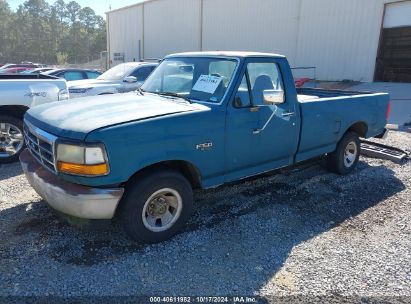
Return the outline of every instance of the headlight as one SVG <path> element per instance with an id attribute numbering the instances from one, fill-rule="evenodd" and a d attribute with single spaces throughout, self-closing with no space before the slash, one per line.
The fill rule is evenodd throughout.
<path id="1" fill-rule="evenodd" d="M 107 160 L 106 153 L 103 145 L 98 145 L 82 146 L 62 143 L 57 145 L 57 168 L 59 172 L 69 174 L 87 176 L 98 176 L 107 175 L 109 172 L 109 166 Z"/>
<path id="2" fill-rule="evenodd" d="M 69 91 L 67 89 L 63 89 L 59 91 L 58 96 L 58 100 L 64 100 L 69 99 Z"/>

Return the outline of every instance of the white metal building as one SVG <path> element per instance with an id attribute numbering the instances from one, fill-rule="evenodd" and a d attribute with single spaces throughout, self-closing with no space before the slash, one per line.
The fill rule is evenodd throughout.
<path id="1" fill-rule="evenodd" d="M 146 58 L 161 58 L 167 54 L 186 51 L 231 50 L 272 52 L 286 55 L 292 66 L 316 66 L 316 79 L 327 80 L 340 80 L 347 79 L 361 81 L 383 80 L 388 81 L 411 81 L 411 0 L 401 1 L 375 0 L 146 0 L 130 6 L 107 12 L 108 50 L 112 65 L 125 61 L 140 60 Z"/>

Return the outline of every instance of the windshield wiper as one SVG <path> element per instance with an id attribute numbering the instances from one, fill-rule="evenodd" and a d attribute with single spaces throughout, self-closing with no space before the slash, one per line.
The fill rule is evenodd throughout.
<path id="1" fill-rule="evenodd" d="M 177 93 L 169 92 L 158 92 L 157 94 L 161 96 L 166 96 L 180 98 L 185 100 L 190 103 L 192 103 L 192 101 L 188 98 L 184 96 Z"/>

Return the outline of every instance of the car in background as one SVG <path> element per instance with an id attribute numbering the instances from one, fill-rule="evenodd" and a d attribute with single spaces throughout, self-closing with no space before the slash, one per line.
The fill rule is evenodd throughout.
<path id="1" fill-rule="evenodd" d="M 155 68 L 157 67 L 158 63 L 148 62 L 130 62 L 117 65 L 108 70 L 94 80 L 90 80 L 74 81 L 68 82 L 68 86 L 70 94 L 70 98 L 74 98 L 88 96 L 123 93 L 136 90 L 140 87 Z"/>
<path id="2" fill-rule="evenodd" d="M 82 80 L 87 79 L 94 79 L 101 75 L 102 73 L 96 70 L 86 69 L 79 69 L 70 68 L 66 69 L 55 69 L 47 71 L 42 74 L 44 74 L 57 77 L 66 79 L 66 81 Z"/>
<path id="3" fill-rule="evenodd" d="M 9 64 L 11 63 L 7 64 L 6 64 L 0 67 L 0 71 L 5 69 L 16 68 L 29 68 L 34 69 L 39 67 L 38 65 L 31 63 L 13 64 Z"/>
<path id="4" fill-rule="evenodd" d="M 13 67 L 11 68 L 0 69 L 0 73 L 3 74 L 19 74 L 23 72 L 30 71 L 34 68 L 24 67 Z"/>
<path id="5" fill-rule="evenodd" d="M 38 68 L 27 70 L 20 73 L 22 74 L 35 74 L 42 73 L 53 70 L 53 68 L 47 67 L 40 67 L 42 68 Z"/>
<path id="6" fill-rule="evenodd" d="M 28 61 L 24 61 L 22 62 L 21 63 L 21 64 L 25 64 L 34 65 L 39 68 L 43 68 L 48 66 L 45 64 L 39 63 L 35 63 Z"/>

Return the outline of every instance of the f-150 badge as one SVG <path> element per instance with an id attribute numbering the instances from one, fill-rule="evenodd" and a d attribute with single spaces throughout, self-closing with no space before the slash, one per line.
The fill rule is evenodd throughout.
<path id="1" fill-rule="evenodd" d="M 212 142 L 208 142 L 208 143 L 197 144 L 196 147 L 197 150 L 201 150 L 203 151 L 207 149 L 211 149 L 213 145 L 213 143 Z"/>

